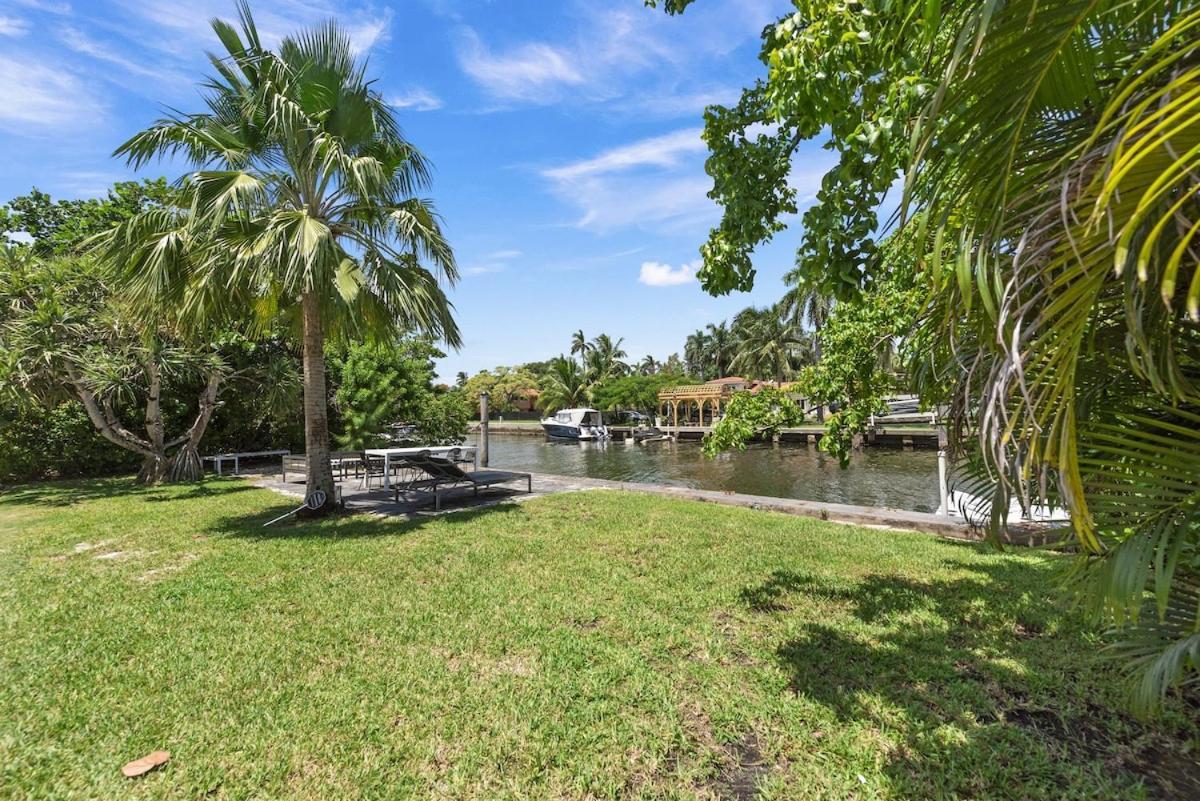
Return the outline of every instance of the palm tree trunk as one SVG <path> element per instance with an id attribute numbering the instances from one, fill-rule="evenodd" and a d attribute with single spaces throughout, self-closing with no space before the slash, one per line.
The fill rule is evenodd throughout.
<path id="1" fill-rule="evenodd" d="M 308 495 L 320 489 L 325 492 L 330 506 L 335 501 L 334 482 L 330 462 L 330 453 L 327 406 L 325 367 L 323 349 L 324 339 L 319 301 L 314 293 L 306 292 L 302 298 L 303 330 L 303 383 L 307 472 L 306 477 Z"/>

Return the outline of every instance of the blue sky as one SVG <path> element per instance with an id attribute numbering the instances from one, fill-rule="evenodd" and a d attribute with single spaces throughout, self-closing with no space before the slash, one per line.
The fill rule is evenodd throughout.
<path id="1" fill-rule="evenodd" d="M 703 171 L 702 110 L 710 102 L 730 102 L 764 70 L 757 58 L 761 28 L 791 9 L 786 0 L 700 0 L 682 18 L 643 8 L 641 0 L 472 2 L 447 0 L 336 2 L 332 0 L 260 0 L 252 4 L 260 29 L 269 40 L 334 15 L 348 30 L 410 137 L 435 164 L 434 200 L 443 216 L 464 277 L 450 292 L 466 343 L 438 366 L 442 377 L 451 381 L 456 372 L 545 358 L 566 350 L 573 330 L 622 336 L 632 359 L 681 351 L 687 333 L 751 304 L 776 300 L 800 234 L 797 225 L 755 255 L 758 277 L 755 292 L 712 299 L 694 281 L 699 246 L 720 212 L 705 195 L 712 183 Z M 234 17 L 233 0 L 0 0 L 0 200 L 38 188 L 58 197 L 89 197 L 134 174 L 109 155 L 119 143 L 150 123 L 163 107 L 199 109 L 195 84 L 207 73 L 204 51 L 218 46 L 207 22 L 212 16 Z M 809 201 L 833 157 L 810 142 L 799 151 L 792 182 Z M 177 168 L 165 165 L 142 174 L 176 176 Z"/>

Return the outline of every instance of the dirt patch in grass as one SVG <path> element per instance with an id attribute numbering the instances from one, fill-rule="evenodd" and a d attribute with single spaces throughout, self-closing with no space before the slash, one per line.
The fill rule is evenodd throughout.
<path id="1" fill-rule="evenodd" d="M 536 656 L 520 653 L 513 653 L 497 658 L 475 653 L 454 653 L 444 648 L 433 648 L 432 653 L 445 661 L 447 668 L 453 672 L 467 670 L 484 679 L 492 679 L 502 676 L 530 677 L 536 674 L 538 668 Z"/>
<path id="2" fill-rule="evenodd" d="M 739 740 L 723 745 L 724 755 L 720 772 L 711 784 L 712 788 L 720 798 L 732 801 L 753 801 L 758 795 L 758 785 L 772 771 L 772 766 L 765 757 L 758 736 L 753 732 L 748 732 Z"/>
<path id="3" fill-rule="evenodd" d="M 163 578 L 171 574 L 181 571 L 187 567 L 187 565 L 199 558 L 197 554 L 193 553 L 185 553 L 175 562 L 151 569 L 138 576 L 138 580 L 143 582 L 155 580 Z"/>
<path id="4" fill-rule="evenodd" d="M 1093 704 L 1088 704 L 1086 714 L 1065 719 L 1053 710 L 1026 706 L 1022 692 L 1012 699 L 1019 705 L 1000 708 L 1000 715 L 1004 723 L 1030 731 L 1080 758 L 1090 760 L 1104 759 L 1106 769 L 1123 770 L 1140 778 L 1145 784 L 1149 798 L 1165 801 L 1193 801 L 1200 798 L 1200 760 L 1182 751 L 1183 744 L 1150 734 L 1128 716 L 1118 715 L 1131 732 L 1130 738 L 1113 736 L 1103 719 L 1111 717 L 1114 713 Z"/>

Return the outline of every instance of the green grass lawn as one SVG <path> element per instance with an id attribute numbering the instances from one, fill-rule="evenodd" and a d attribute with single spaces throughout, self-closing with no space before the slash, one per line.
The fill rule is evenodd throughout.
<path id="1" fill-rule="evenodd" d="M 1097 645 L 1054 602 L 1055 556 L 1007 555 L 919 535 L 857 529 L 765 513 L 612 492 L 570 494 L 414 522 L 358 517 L 262 530 L 261 523 L 295 502 L 231 479 L 185 488 L 138 489 L 125 479 L 22 487 L 0 496 L 0 798 L 301 798 L 747 798 L 804 799 L 897 798 L 1132 799 L 1170 795 L 1167 783 L 1195 765 L 1182 750 L 1197 742 L 1197 716 L 1177 702 L 1151 727 L 1120 713 L 1121 692 L 1111 668 L 1095 660 Z M 138 780 L 123 779 L 120 765 L 157 748 L 171 751 L 170 764 Z"/>

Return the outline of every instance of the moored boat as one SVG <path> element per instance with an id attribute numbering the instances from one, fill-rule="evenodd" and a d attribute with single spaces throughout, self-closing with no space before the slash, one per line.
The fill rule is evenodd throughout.
<path id="1" fill-rule="evenodd" d="M 541 423 L 547 436 L 560 439 L 583 440 L 592 440 L 605 439 L 609 436 L 599 411 L 589 408 L 561 409 L 552 417 L 544 418 Z"/>

